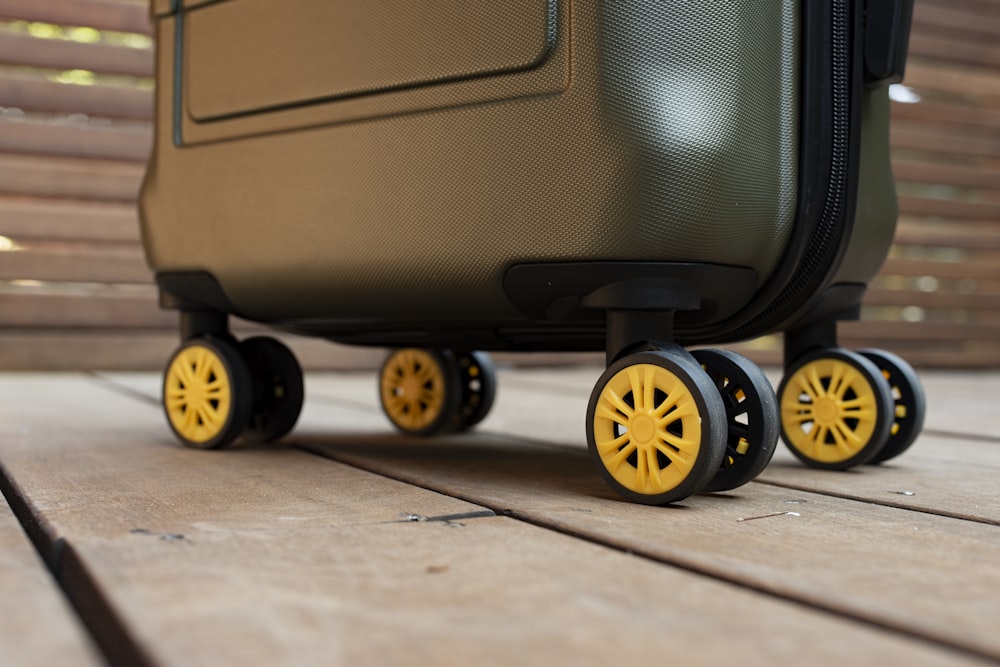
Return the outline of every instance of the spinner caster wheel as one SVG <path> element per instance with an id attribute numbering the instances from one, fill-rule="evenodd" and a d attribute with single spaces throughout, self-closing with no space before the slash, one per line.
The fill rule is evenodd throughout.
<path id="1" fill-rule="evenodd" d="M 628 500 L 643 504 L 662 505 L 678 501 L 702 490 L 719 469 L 725 452 L 726 414 L 722 399 L 709 378 L 687 353 L 680 349 L 634 353 L 614 362 L 601 376 L 594 389 L 588 406 L 586 427 L 589 450 L 601 474 L 613 489 Z"/>
<path id="2" fill-rule="evenodd" d="M 778 391 L 781 419 L 782 438 L 795 456 L 808 465 L 824 469 L 844 470 L 873 460 L 887 443 L 892 421 L 893 400 L 887 384 L 876 366 L 860 355 L 840 348 L 830 348 L 808 354 L 794 363 L 783 379 Z"/>
<path id="3" fill-rule="evenodd" d="M 260 336 L 247 339 L 239 344 L 239 350 L 247 364 L 251 375 L 254 392 L 253 406 L 249 424 L 243 435 L 245 439 L 255 442 L 268 442 L 282 437 L 293 428 L 300 414 L 304 398 L 303 374 L 295 356 L 284 344 L 273 338 Z"/>
<path id="4" fill-rule="evenodd" d="M 162 401 L 169 425 L 177 437 L 188 446 L 205 449 L 219 448 L 229 444 L 239 436 L 247 426 L 253 405 L 250 374 L 244 359 L 233 345 L 225 341 L 206 336 L 188 341 L 174 353 L 164 374 Z"/>
<path id="5" fill-rule="evenodd" d="M 459 410 L 456 416 L 457 430 L 462 431 L 470 429 L 485 419 L 493 405 L 496 395 L 497 381 L 495 368 L 488 354 L 481 352 L 473 352 L 457 355 L 457 364 L 460 377 L 461 397 Z"/>
<path id="6" fill-rule="evenodd" d="M 458 366 L 451 352 L 408 348 L 394 351 L 382 366 L 380 373 L 380 397 L 383 410 L 394 426 L 405 434 L 423 436 L 446 432 L 453 429 L 455 417 L 460 407 L 463 393 Z"/>
<path id="7" fill-rule="evenodd" d="M 870 349 L 857 352 L 876 365 L 888 383 L 893 400 L 893 420 L 886 445 L 869 463 L 877 464 L 899 456 L 911 446 L 923 428 L 926 412 L 926 398 L 921 382 L 912 367 L 903 359 L 891 353 L 882 350 Z"/>
<path id="8" fill-rule="evenodd" d="M 740 487 L 757 477 L 769 463 L 775 450 L 780 430 L 776 395 L 767 377 L 753 362 L 734 352 L 720 349 L 701 349 L 692 353 L 715 385 L 723 401 L 728 429 L 725 454 L 721 466 L 704 490 L 710 492 L 728 491 Z"/>

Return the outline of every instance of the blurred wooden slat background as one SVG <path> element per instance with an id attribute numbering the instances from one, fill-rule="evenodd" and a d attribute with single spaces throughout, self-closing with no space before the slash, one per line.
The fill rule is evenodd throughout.
<path id="1" fill-rule="evenodd" d="M 135 199 L 151 143 L 153 64 L 146 0 L 0 0 L 0 369 L 160 368 L 176 341 L 176 315 L 160 311 L 139 244 Z M 901 216 L 895 247 L 867 296 L 863 322 L 842 325 L 842 343 L 849 347 L 878 346 L 896 351 L 918 366 L 1000 367 L 1000 0 L 917 0 L 906 83 L 893 105 L 894 164 L 899 185 Z M 308 368 L 368 367 L 379 356 L 309 340 L 293 343 Z M 780 341 L 773 336 L 738 347 L 761 362 L 778 362 Z"/>

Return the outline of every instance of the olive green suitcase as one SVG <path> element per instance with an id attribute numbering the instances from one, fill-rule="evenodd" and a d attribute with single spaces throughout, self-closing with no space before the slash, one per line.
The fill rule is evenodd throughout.
<path id="1" fill-rule="evenodd" d="M 885 352 L 852 353 L 837 347 L 835 321 L 857 317 L 861 296 L 887 254 L 897 215 L 887 147 L 888 84 L 902 77 L 912 0 L 411 0 L 152 0 L 158 71 L 155 147 L 140 197 L 144 246 L 165 306 L 181 311 L 182 344 L 164 374 L 164 406 L 173 431 L 188 445 L 217 448 L 239 437 L 268 441 L 292 429 L 302 403 L 302 374 L 289 350 L 269 337 L 236 342 L 227 326 L 230 314 L 330 341 L 395 348 L 381 371 L 379 393 L 388 418 L 404 433 L 423 435 L 468 430 L 487 415 L 495 390 L 495 375 L 483 350 L 607 350 L 608 369 L 596 383 L 586 420 L 589 445 L 598 469 L 616 491 L 637 502 L 664 504 L 700 491 L 733 489 L 757 475 L 769 461 L 780 431 L 797 456 L 818 467 L 844 468 L 897 455 L 914 440 L 924 413 L 921 386 L 905 362 Z M 682 347 L 740 340 L 775 331 L 786 331 L 786 379 L 776 395 L 761 371 L 738 355 L 713 348 L 689 353 Z"/>

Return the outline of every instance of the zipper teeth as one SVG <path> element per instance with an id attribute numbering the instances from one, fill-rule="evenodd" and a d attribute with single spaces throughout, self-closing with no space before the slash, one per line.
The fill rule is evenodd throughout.
<path id="1" fill-rule="evenodd" d="M 849 13 L 846 0 L 834 0 L 831 6 L 832 16 L 832 85 L 833 125 L 830 176 L 827 194 L 819 223 L 795 277 L 763 312 L 738 330 L 737 336 L 764 323 L 770 328 L 776 324 L 775 318 L 788 314 L 787 308 L 790 303 L 801 302 L 805 290 L 813 286 L 819 273 L 824 269 L 831 251 L 831 246 L 837 238 L 843 211 L 847 182 L 849 131 L 849 49 L 847 28 Z"/>

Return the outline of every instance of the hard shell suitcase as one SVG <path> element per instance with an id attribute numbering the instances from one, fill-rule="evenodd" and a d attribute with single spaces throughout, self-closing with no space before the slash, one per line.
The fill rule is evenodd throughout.
<path id="1" fill-rule="evenodd" d="M 273 440 L 292 429 L 302 402 L 302 375 L 290 351 L 270 337 L 236 342 L 228 328 L 229 314 L 344 343 L 396 347 L 381 371 L 379 392 L 388 418 L 403 432 L 424 435 L 469 429 L 487 415 L 496 377 L 483 350 L 606 350 L 608 369 L 596 383 L 586 418 L 588 443 L 598 469 L 617 492 L 637 502 L 665 504 L 699 491 L 732 489 L 755 477 L 770 460 L 779 432 L 796 455 L 811 466 L 843 468 L 899 455 L 922 427 L 924 404 L 919 382 L 905 361 L 882 351 L 850 352 L 836 347 L 836 321 L 858 317 L 862 294 L 887 254 L 897 216 L 888 153 L 888 85 L 902 77 L 912 0 L 503 0 L 365 0 L 152 0 L 157 52 L 156 136 L 140 202 L 144 246 L 165 306 L 181 311 L 182 344 L 165 371 L 163 400 L 169 423 L 182 442 L 199 447 L 220 447 L 239 437 Z M 748 360 L 724 350 L 681 347 L 739 340 L 785 330 L 786 376 L 776 396 L 765 376 Z"/>

